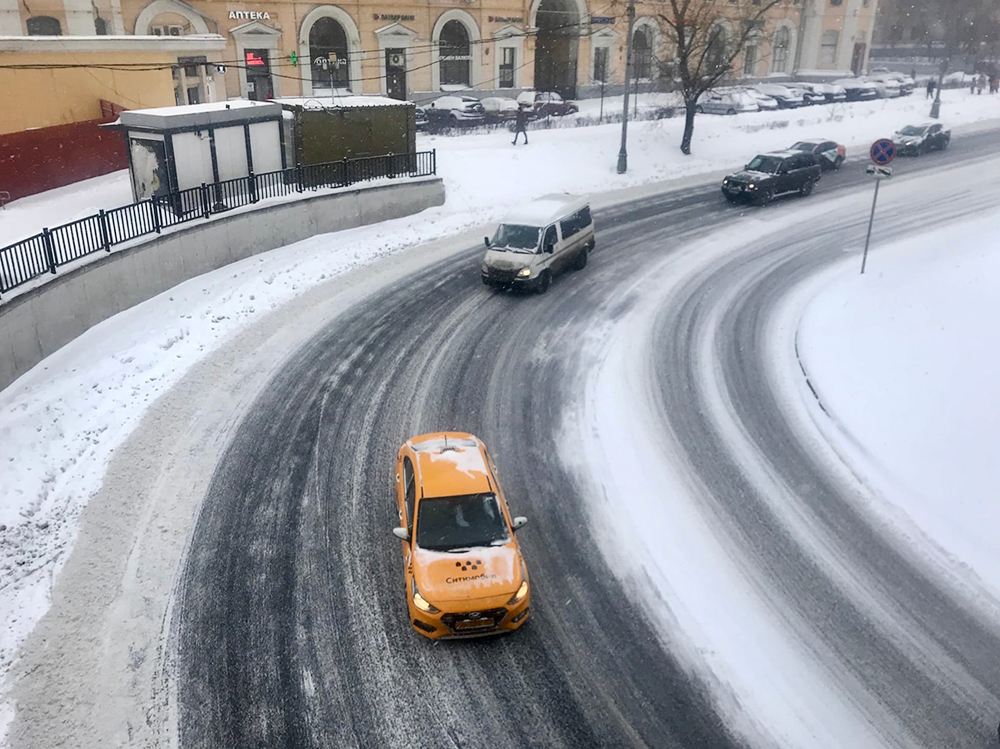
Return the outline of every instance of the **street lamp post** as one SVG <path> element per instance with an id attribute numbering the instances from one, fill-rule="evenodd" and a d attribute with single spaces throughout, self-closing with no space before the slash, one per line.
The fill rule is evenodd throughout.
<path id="1" fill-rule="evenodd" d="M 625 78 L 621 145 L 617 165 L 617 172 L 623 175 L 627 170 L 627 134 L 629 99 L 629 88 L 633 65 L 632 40 L 635 15 L 635 0 L 629 0 L 628 11 L 628 19 Z"/>
<path id="2" fill-rule="evenodd" d="M 949 59 L 943 59 L 940 65 L 939 80 L 937 85 L 935 98 L 932 104 L 932 108 L 929 116 L 934 119 L 938 119 L 940 114 L 941 98 L 941 90 L 943 82 L 943 77 L 949 65 Z"/>

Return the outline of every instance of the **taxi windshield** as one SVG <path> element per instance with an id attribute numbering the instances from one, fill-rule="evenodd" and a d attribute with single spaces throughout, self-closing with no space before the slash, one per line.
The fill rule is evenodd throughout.
<path id="1" fill-rule="evenodd" d="M 424 498 L 419 504 L 416 528 L 416 543 L 420 548 L 438 551 L 455 551 L 478 547 L 496 546 L 509 541 L 508 527 L 496 496 L 492 492 L 441 498 Z"/>
<path id="2" fill-rule="evenodd" d="M 496 250 L 526 253 L 532 252 L 538 247 L 541 231 L 539 227 L 511 224 L 501 224 L 496 233 L 491 243 L 491 248 Z"/>

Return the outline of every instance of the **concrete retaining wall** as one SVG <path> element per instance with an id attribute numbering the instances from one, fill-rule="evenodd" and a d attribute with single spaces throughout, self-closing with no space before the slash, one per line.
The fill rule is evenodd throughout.
<path id="1" fill-rule="evenodd" d="M 434 177 L 358 188 L 211 219 L 98 258 L 59 274 L 41 285 L 12 299 L 0 300 L 0 391 L 42 360 L 91 327 L 182 282 L 230 263 L 320 234 L 366 225 L 414 214 L 444 203 L 445 192 L 442 180 Z"/>

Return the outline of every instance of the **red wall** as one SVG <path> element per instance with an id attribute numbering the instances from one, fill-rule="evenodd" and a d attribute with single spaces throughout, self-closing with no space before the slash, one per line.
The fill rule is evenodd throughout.
<path id="1" fill-rule="evenodd" d="M 8 191 L 13 200 L 128 167 L 125 139 L 122 133 L 116 130 L 100 129 L 98 125 L 109 120 L 94 120 L 0 135 L 0 191 Z"/>

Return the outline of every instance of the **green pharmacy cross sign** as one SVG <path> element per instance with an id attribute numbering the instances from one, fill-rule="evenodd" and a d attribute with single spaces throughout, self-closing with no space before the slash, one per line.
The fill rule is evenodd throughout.
<path id="1" fill-rule="evenodd" d="M 296 52 L 292 51 L 289 55 L 289 59 L 293 67 L 297 67 L 298 63 L 298 56 Z"/>

